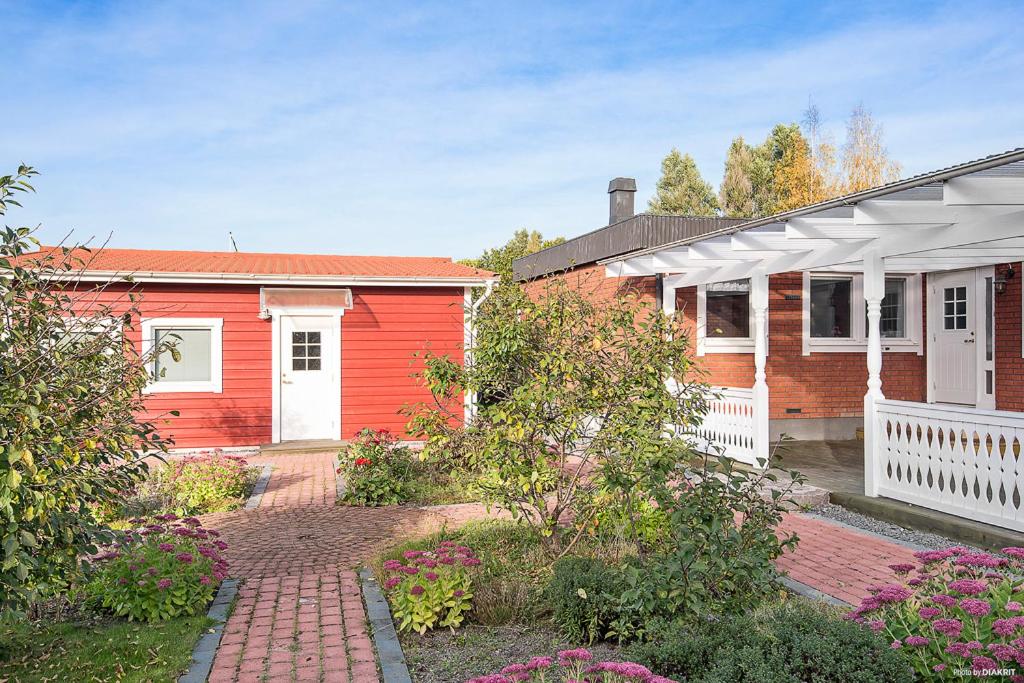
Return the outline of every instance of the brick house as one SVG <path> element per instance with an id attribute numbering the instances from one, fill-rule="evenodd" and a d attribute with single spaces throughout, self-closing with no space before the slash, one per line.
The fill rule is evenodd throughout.
<path id="1" fill-rule="evenodd" d="M 72 275 L 83 300 L 127 307 L 126 291 L 133 291 L 142 319 L 134 321 L 131 341 L 143 352 L 171 334 L 181 354 L 179 363 L 163 352 L 154 362 L 146 400 L 147 417 L 155 420 L 163 436 L 173 438 L 177 449 L 221 448 L 244 449 L 288 441 L 337 440 L 353 436 L 365 427 L 382 428 L 404 436 L 407 418 L 399 412 L 404 405 L 430 399 L 429 392 L 412 376 L 417 367 L 413 355 L 427 346 L 460 357 L 468 332 L 471 288 L 490 286 L 494 274 L 437 258 L 106 249 L 78 254 L 84 265 Z M 57 248 L 45 248 L 22 257 L 30 262 Z"/>
<path id="2" fill-rule="evenodd" d="M 604 295 L 627 286 L 668 312 L 680 311 L 690 328 L 696 353 L 720 394 L 696 439 L 750 464 L 767 455 L 770 444 L 781 434 L 804 440 L 849 439 L 862 429 L 864 437 L 866 495 L 884 496 L 1024 531 L 1024 464 L 1017 465 L 1024 446 L 1024 353 L 1022 338 L 1021 261 L 1024 257 L 1024 149 L 1018 149 L 769 217 L 712 227 L 695 234 L 643 246 L 620 241 L 618 253 L 603 253 L 591 261 L 566 264 L 569 274 L 604 267 L 609 283 L 600 290 Z M 549 250 L 516 261 L 516 273 L 524 281 L 557 275 Z"/>

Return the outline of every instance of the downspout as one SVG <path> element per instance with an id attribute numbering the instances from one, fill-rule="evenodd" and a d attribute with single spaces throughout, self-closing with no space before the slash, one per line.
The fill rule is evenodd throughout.
<path id="1" fill-rule="evenodd" d="M 496 280 L 486 280 L 484 293 L 474 302 L 470 306 L 469 338 L 471 342 L 475 337 L 475 324 L 478 311 L 481 305 L 489 298 L 493 291 Z M 467 392 L 466 399 L 467 410 L 465 416 L 465 423 L 468 425 L 476 415 L 477 409 L 477 395 L 473 392 Z M 467 368 L 472 362 L 472 354 L 468 347 L 465 351 L 465 358 L 464 362 Z"/>

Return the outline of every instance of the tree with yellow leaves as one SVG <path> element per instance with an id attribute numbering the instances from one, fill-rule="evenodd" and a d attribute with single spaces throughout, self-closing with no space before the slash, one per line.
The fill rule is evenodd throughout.
<path id="1" fill-rule="evenodd" d="M 887 150 L 882 141 L 883 130 L 881 124 L 876 123 L 871 115 L 861 104 L 853 109 L 847 124 L 847 137 L 843 149 L 842 167 L 844 175 L 843 190 L 848 193 L 862 190 L 896 181 L 900 178 L 901 165 L 889 159 Z"/>

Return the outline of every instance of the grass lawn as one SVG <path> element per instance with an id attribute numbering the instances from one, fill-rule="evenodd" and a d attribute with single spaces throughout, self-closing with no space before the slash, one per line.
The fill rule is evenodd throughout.
<path id="1" fill-rule="evenodd" d="M 455 471 L 445 472 L 431 464 L 418 463 L 413 466 L 413 477 L 410 483 L 411 493 L 407 504 L 428 506 L 433 505 L 446 505 L 473 502 L 479 501 L 479 496 L 471 492 L 472 477 Z"/>
<path id="2" fill-rule="evenodd" d="M 204 615 L 151 624 L 114 620 L 24 623 L 0 623 L 0 681 L 72 681 L 85 683 L 90 681 L 173 682 L 189 666 L 193 646 L 204 631 L 215 623 Z"/>

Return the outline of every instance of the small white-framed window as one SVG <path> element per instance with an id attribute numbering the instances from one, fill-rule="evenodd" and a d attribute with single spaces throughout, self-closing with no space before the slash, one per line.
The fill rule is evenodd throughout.
<path id="1" fill-rule="evenodd" d="M 165 350 L 152 359 L 150 366 L 151 379 L 145 390 L 148 393 L 181 392 L 222 393 L 222 335 L 223 319 L 219 318 L 146 318 L 142 319 L 143 354 L 149 354 L 159 344 L 172 343 L 180 359 L 176 361 L 171 350 Z"/>
<path id="2" fill-rule="evenodd" d="M 754 327 L 749 278 L 697 286 L 697 355 L 704 355 L 708 353 L 753 353 L 754 349 L 753 331 Z"/>
<path id="3" fill-rule="evenodd" d="M 858 352 L 866 349 L 867 341 L 866 303 L 863 294 L 863 275 L 858 273 L 805 273 L 803 275 L 803 354 L 808 355 L 813 352 Z M 920 274 L 890 274 L 885 279 L 885 293 L 881 306 L 880 330 L 884 350 L 923 353 L 921 325 L 922 311 Z"/>

